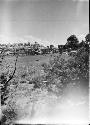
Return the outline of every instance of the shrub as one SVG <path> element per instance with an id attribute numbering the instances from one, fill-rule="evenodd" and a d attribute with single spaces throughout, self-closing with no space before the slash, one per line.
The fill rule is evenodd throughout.
<path id="1" fill-rule="evenodd" d="M 89 82 L 88 79 L 89 81 L 89 51 L 85 48 L 87 47 L 82 47 L 76 51 L 78 52 L 73 55 L 75 56 L 71 56 L 66 54 L 63 55 L 63 54 L 59 56 L 57 56 L 51 60 L 50 60 L 49 64 L 45 64 L 41 65 L 45 68 L 43 68 L 46 74 L 45 80 L 46 80 L 48 85 L 47 85 L 49 89 L 49 91 L 52 85 L 56 85 L 57 88 L 61 90 L 62 88 L 62 90 L 70 83 L 77 82 L 77 84 L 82 84 L 82 81 L 84 81 L 84 85 L 86 85 L 87 86 Z"/>

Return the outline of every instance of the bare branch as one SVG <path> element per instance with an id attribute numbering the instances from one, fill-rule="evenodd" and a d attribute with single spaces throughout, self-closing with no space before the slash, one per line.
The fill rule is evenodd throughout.
<path id="1" fill-rule="evenodd" d="M 10 75 L 8 80 L 7 80 L 5 84 L 7 84 L 14 76 L 16 69 L 16 67 L 18 56 L 16 56 L 15 64 L 15 68 L 12 75 Z"/>

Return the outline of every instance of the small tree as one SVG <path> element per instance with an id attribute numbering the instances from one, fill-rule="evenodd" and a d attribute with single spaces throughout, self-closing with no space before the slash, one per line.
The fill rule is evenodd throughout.
<path id="1" fill-rule="evenodd" d="M 8 97 L 8 91 L 9 93 L 8 89 L 9 83 L 13 78 L 15 74 L 16 70 L 16 66 L 18 57 L 18 54 L 16 57 L 14 69 L 12 73 L 13 74 L 9 74 L 9 78 L 7 78 L 8 74 L 9 73 L 4 74 L 6 73 L 2 73 L 0 76 L 1 90 L 1 104 L 4 105 L 6 100 Z M 4 58 L 2 54 L 2 63 Z"/>
<path id="2" fill-rule="evenodd" d="M 67 39 L 67 43 L 66 44 L 69 48 L 73 49 L 77 49 L 77 48 L 79 41 L 77 37 L 75 36 L 77 35 L 72 35 L 68 38 Z"/>

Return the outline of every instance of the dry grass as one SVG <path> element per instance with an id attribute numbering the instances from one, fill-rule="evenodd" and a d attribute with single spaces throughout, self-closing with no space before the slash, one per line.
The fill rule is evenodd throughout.
<path id="1" fill-rule="evenodd" d="M 6 107 L 3 111 L 3 113 L 6 119 L 6 123 L 17 122 L 22 124 L 23 123 L 27 124 L 26 120 L 27 122 L 28 120 L 29 124 L 34 123 L 51 123 L 57 121 L 59 124 L 61 120 L 62 121 L 66 120 L 68 123 L 71 118 L 73 122 L 76 120 L 76 122 L 81 121 L 86 122 L 87 121 L 88 101 L 88 93 L 87 86 L 85 89 L 81 84 L 75 83 L 71 80 L 73 77 L 77 79 L 76 73 L 75 70 L 78 71 L 78 65 L 76 69 L 75 69 L 74 65 L 75 61 L 75 57 L 72 57 L 66 54 L 61 54 L 63 55 L 52 55 L 43 56 L 41 55 L 37 56 L 33 56 L 19 57 L 18 60 L 17 65 L 17 69 L 14 78 L 10 81 L 8 89 L 9 91 L 8 98 L 6 101 Z M 16 58 L 12 57 L 7 57 L 4 65 L 4 67 L 7 61 L 7 65 L 13 65 L 14 60 Z M 11 67 L 13 71 L 13 66 Z M 48 85 L 45 85 L 45 81 L 46 83 Z M 10 66 L 9 69 L 10 71 Z M 66 72 L 66 77 L 65 75 Z M 34 86 L 37 85 L 36 87 Z M 4 107 L 3 105 L 2 108 Z"/>

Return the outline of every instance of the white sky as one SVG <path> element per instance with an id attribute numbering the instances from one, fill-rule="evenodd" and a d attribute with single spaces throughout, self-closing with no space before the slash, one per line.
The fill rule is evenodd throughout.
<path id="1" fill-rule="evenodd" d="M 41 42 L 47 45 L 50 44 L 58 45 L 56 44 L 65 44 L 68 37 L 72 34 L 73 34 L 77 35 L 80 39 L 80 40 L 85 37 L 85 36 L 89 31 L 89 4 L 88 0 L 0 0 L 0 41 L 7 42 L 5 43 L 9 42 L 13 43 L 20 40 L 22 41 L 26 40 L 25 39 L 30 41 L 33 39 L 32 38 L 36 40 L 43 41 Z M 48 41 L 50 42 L 45 42 Z"/>

